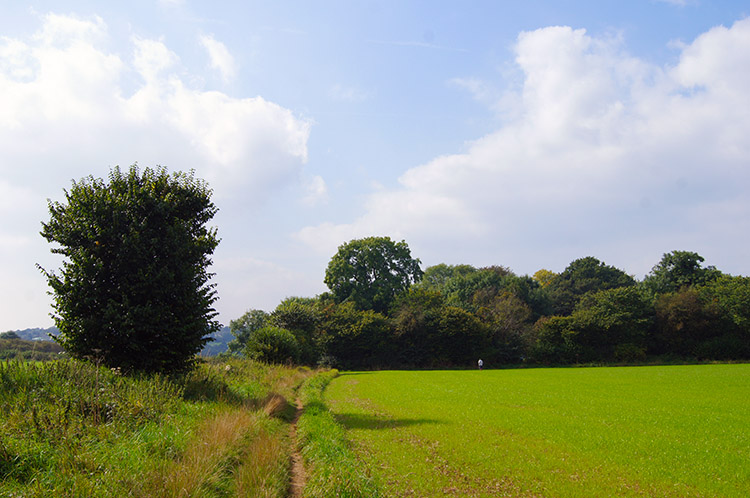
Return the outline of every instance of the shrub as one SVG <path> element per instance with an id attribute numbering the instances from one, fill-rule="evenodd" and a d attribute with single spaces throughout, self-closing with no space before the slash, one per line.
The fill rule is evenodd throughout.
<path id="1" fill-rule="evenodd" d="M 270 363 L 296 363 L 299 359 L 299 345 L 296 338 L 289 330 L 273 326 L 266 326 L 257 330 L 248 341 L 245 350 L 245 355 L 249 358 Z"/>

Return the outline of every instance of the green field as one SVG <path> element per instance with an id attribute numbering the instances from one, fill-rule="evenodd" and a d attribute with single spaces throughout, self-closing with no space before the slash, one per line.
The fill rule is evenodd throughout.
<path id="1" fill-rule="evenodd" d="M 461 371 L 396 371 L 344 373 L 330 383 L 326 395 L 332 413 L 347 430 L 358 454 L 379 477 L 385 496 L 510 496 L 593 497 L 630 496 L 655 497 L 750 497 L 750 365 L 685 366 Z"/>

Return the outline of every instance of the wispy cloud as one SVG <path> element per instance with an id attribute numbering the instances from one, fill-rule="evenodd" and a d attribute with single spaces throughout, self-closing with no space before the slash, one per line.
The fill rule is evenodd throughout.
<path id="1" fill-rule="evenodd" d="M 236 75 L 236 64 L 232 55 L 224 44 L 216 40 L 213 36 L 207 35 L 201 35 L 199 38 L 201 44 L 206 50 L 210 58 L 211 67 L 219 71 L 224 82 L 227 83 L 233 80 Z"/>

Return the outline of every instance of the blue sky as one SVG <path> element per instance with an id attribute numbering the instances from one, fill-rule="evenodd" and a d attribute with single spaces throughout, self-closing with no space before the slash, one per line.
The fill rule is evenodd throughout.
<path id="1" fill-rule="evenodd" d="M 592 255 L 641 279 L 666 251 L 695 250 L 723 272 L 750 275 L 747 251 L 750 229 L 750 10 L 745 2 L 671 1 L 512 2 L 462 1 L 191 2 L 154 0 L 127 2 L 4 2 L 0 27 L 0 330 L 50 325 L 50 298 L 36 262 L 51 270 L 60 264 L 38 232 L 47 215 L 46 199 L 60 200 L 73 179 L 106 175 L 112 165 L 163 165 L 173 171 L 193 169 L 210 183 L 220 212 L 214 220 L 222 240 L 214 258 L 220 318 L 224 324 L 251 308 L 271 310 L 287 295 L 313 296 L 325 290 L 323 275 L 328 261 L 339 245 L 359 236 L 384 235 L 407 242 L 425 267 L 439 263 L 507 266 L 522 275 L 544 268 L 560 272 L 574 259 Z"/>

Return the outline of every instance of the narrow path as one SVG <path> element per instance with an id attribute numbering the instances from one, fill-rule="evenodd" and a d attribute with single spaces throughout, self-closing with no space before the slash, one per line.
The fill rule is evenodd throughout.
<path id="1" fill-rule="evenodd" d="M 292 447 L 291 460 L 291 473 L 289 493 L 289 498 L 301 498 L 307 477 L 299 447 L 297 437 L 297 423 L 302 413 L 303 409 L 301 400 L 298 397 L 295 403 L 296 407 L 296 411 L 290 429 L 291 436 L 290 438 Z"/>

